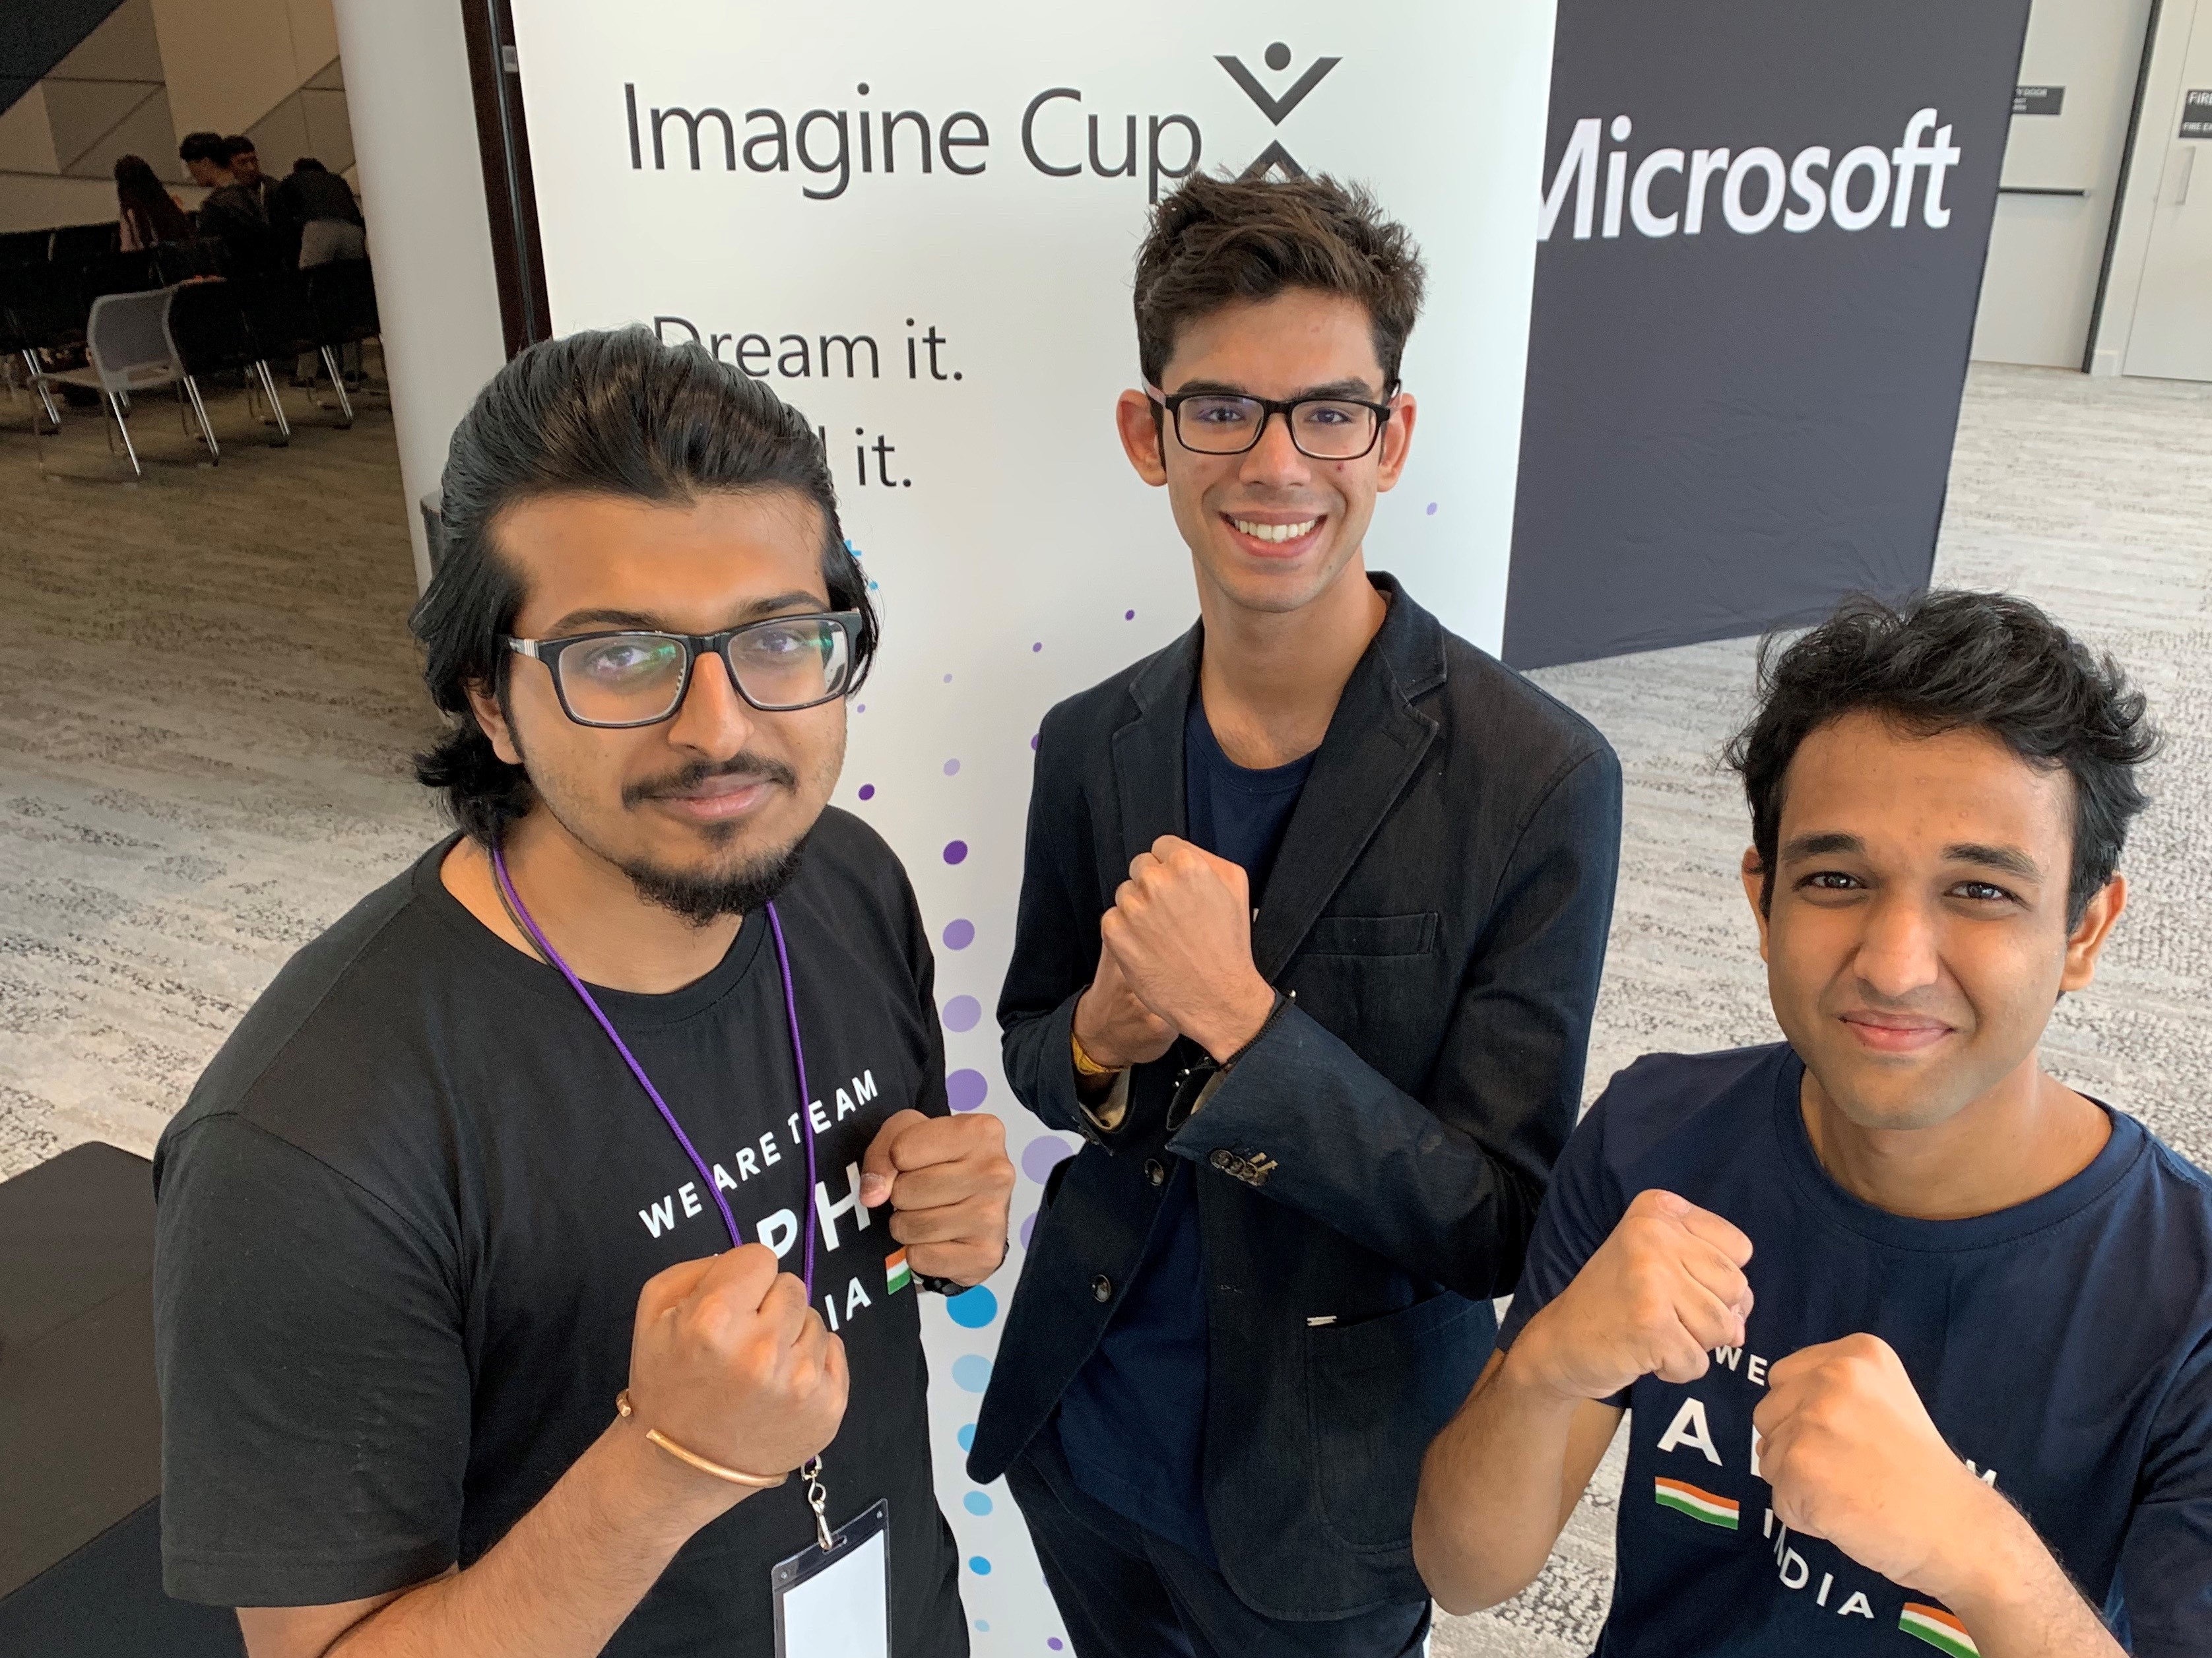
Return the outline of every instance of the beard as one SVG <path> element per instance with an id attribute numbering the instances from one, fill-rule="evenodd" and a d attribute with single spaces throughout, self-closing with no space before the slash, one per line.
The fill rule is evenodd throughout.
<path id="1" fill-rule="evenodd" d="M 705 927 L 723 917 L 756 913 L 777 896 L 799 873 L 811 825 L 789 843 L 757 853 L 732 868 L 704 872 L 665 867 L 647 859 L 615 857 L 563 813 L 554 794 L 532 778 L 538 802 L 577 843 L 598 855 L 628 878 L 640 898 L 670 911 L 696 927 Z M 625 788 L 622 804 L 631 808 L 659 794 L 686 790 L 711 777 L 725 775 L 758 777 L 787 787 L 796 787 L 798 776 L 788 765 L 768 756 L 741 754 L 723 763 L 695 762 L 666 777 Z M 720 847 L 739 833 L 736 825 L 723 823 L 707 830 L 708 840 Z"/>
<path id="2" fill-rule="evenodd" d="M 733 869 L 711 874 L 666 869 L 641 860 L 618 862 L 616 866 L 629 878 L 640 897 L 670 911 L 697 927 L 703 927 L 725 916 L 756 913 L 781 894 L 799 871 L 808 836 L 803 835 L 787 846 L 757 854 Z"/>

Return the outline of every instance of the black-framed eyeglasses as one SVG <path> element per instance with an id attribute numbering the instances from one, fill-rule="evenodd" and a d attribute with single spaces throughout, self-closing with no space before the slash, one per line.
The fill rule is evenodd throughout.
<path id="1" fill-rule="evenodd" d="M 593 632 L 546 641 L 505 637 L 507 649 L 546 665 L 565 715 L 574 723 L 601 729 L 653 726 L 674 716 L 687 694 L 695 664 L 702 653 L 714 653 L 727 665 L 734 688 L 748 706 L 763 712 L 793 712 L 834 701 L 849 689 L 862 617 L 858 610 L 774 617 L 702 636 L 643 629 Z"/>
<path id="2" fill-rule="evenodd" d="M 1207 392 L 1170 394 L 1147 386 L 1148 395 L 1170 415 L 1179 443 L 1188 451 L 1212 455 L 1242 454 L 1257 446 L 1270 416 L 1280 415 L 1297 451 L 1313 459 L 1336 461 L 1360 459 L 1372 450 L 1392 412 L 1390 404 L 1336 397 L 1316 397 L 1283 401 Z"/>

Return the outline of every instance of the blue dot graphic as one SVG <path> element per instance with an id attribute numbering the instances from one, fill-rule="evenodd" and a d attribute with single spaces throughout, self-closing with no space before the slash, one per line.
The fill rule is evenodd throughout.
<path id="1" fill-rule="evenodd" d="M 963 1033 L 975 1028 L 981 1017 L 981 1004 L 974 996 L 962 995 L 954 997 L 945 1005 L 942 1015 L 945 1027 L 957 1033 Z"/>
<path id="2" fill-rule="evenodd" d="M 963 950 L 974 942 L 975 930 L 973 922 L 963 918 L 954 920 L 945 927 L 941 937 L 947 950 Z"/>
<path id="3" fill-rule="evenodd" d="M 974 1626 L 977 1631 L 988 1633 L 990 1626 L 988 1620 L 979 1619 L 975 1620 Z"/>
<path id="4" fill-rule="evenodd" d="M 979 1516 L 987 1515 L 993 1511 L 994 1505 L 991 1497 L 986 1493 L 979 1491 L 968 1493 L 963 1499 L 963 1506 L 969 1513 Z"/>
<path id="5" fill-rule="evenodd" d="M 992 1570 L 992 1564 L 988 1558 L 978 1555 L 971 1558 L 968 1563 L 970 1570 L 977 1576 L 988 1576 Z"/>
<path id="6" fill-rule="evenodd" d="M 965 1328 L 975 1329 L 986 1327 L 995 1318 L 998 1309 L 996 1296 L 988 1287 L 978 1285 L 948 1298 L 945 1303 L 947 1311 L 955 1322 Z"/>
<path id="7" fill-rule="evenodd" d="M 1425 512 L 1427 515 L 1435 515 L 1439 508 L 1437 502 L 1431 501 L 1426 505 Z"/>
<path id="8" fill-rule="evenodd" d="M 972 1449 L 976 1427 L 975 1424 L 970 1423 L 963 1425 L 956 1434 L 957 1442 L 963 1452 Z"/>
<path id="9" fill-rule="evenodd" d="M 992 1371 L 991 1360 L 979 1354 L 968 1354 L 957 1358 L 951 1369 L 952 1378 L 956 1386 L 963 1391 L 976 1394 L 982 1394 L 988 1386 Z"/>

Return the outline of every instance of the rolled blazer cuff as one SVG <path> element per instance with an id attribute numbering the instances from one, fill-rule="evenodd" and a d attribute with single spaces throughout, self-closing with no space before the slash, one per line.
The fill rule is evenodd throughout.
<path id="1" fill-rule="evenodd" d="M 1079 990 L 1066 997 L 1058 1006 L 1011 1031 L 1004 1048 L 1008 1078 L 1017 1095 L 1049 1127 L 1076 1132 L 1091 1142 L 1102 1145 L 1125 1118 L 1130 1072 L 1124 1070 L 1103 1105 L 1109 1108 L 1118 1100 L 1125 1108 L 1120 1116 L 1103 1121 L 1079 1094 L 1071 1045 L 1074 1010 L 1082 993 Z"/>

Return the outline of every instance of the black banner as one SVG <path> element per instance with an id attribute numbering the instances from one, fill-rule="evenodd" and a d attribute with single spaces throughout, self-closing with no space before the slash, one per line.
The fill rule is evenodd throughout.
<path id="1" fill-rule="evenodd" d="M 2027 19 L 2027 0 L 1560 0 L 1504 645 L 1506 659 L 1524 668 L 1725 637 L 1817 617 L 1851 591 L 1900 596 L 1928 582 Z"/>

